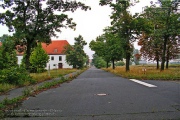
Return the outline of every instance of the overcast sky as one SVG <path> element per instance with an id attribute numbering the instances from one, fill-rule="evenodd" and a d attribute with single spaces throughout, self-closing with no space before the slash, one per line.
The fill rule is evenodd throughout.
<path id="1" fill-rule="evenodd" d="M 61 33 L 57 33 L 58 37 L 59 38 L 52 38 L 52 40 L 67 40 L 70 44 L 74 44 L 74 37 L 77 37 L 78 35 L 82 35 L 84 39 L 88 44 L 84 49 L 87 54 L 88 54 L 91 59 L 94 52 L 90 50 L 89 46 L 89 42 L 92 40 L 95 40 L 97 36 L 101 35 L 103 33 L 103 29 L 108 26 L 110 26 L 110 23 L 111 21 L 109 17 L 111 13 L 111 8 L 107 6 L 99 6 L 99 0 L 78 0 L 80 1 L 91 7 L 91 10 L 86 11 L 78 10 L 73 13 L 68 13 L 69 17 L 73 18 L 73 21 L 77 24 L 76 29 L 75 31 L 74 31 L 70 29 L 62 29 L 62 31 Z M 136 12 L 142 12 L 142 7 L 149 5 L 150 5 L 150 1 L 154 1 L 155 2 L 157 0 L 139 0 L 141 1 L 131 8 L 132 15 L 133 14 Z M 4 34 L 10 34 L 5 26 L 0 25 L 0 36 L 2 36 Z M 136 45 L 135 46 L 136 48 L 140 48 Z"/>

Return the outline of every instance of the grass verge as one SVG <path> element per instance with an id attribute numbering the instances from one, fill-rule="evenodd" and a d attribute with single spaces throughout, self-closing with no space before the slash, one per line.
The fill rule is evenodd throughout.
<path id="1" fill-rule="evenodd" d="M 180 66 L 178 65 L 175 66 L 175 65 L 169 67 L 169 69 L 165 69 L 164 71 L 157 70 L 156 67 L 157 66 L 147 65 L 145 66 L 130 66 L 130 70 L 129 72 L 125 72 L 125 66 L 117 67 L 113 70 L 112 68 L 103 68 L 103 70 L 113 73 L 122 77 L 134 79 L 145 80 L 180 80 Z M 146 71 L 144 72 L 143 70 L 145 67 Z"/>
<path id="2" fill-rule="evenodd" d="M 8 84 L 6 83 L 2 83 L 4 84 L 0 84 L 0 94 L 5 92 L 16 87 L 15 85 Z"/>
<path id="3" fill-rule="evenodd" d="M 56 70 L 51 70 L 48 74 L 48 71 L 41 73 L 31 73 L 30 76 L 35 80 L 34 82 L 35 84 L 38 83 L 49 80 L 55 78 L 66 75 L 67 74 L 77 71 L 77 69 L 58 69 Z M 0 84 L 0 94 L 4 94 L 3 93 L 7 92 L 12 89 L 24 86 L 27 86 L 32 85 L 28 82 L 24 82 L 23 85 L 19 86 L 6 83 Z"/>

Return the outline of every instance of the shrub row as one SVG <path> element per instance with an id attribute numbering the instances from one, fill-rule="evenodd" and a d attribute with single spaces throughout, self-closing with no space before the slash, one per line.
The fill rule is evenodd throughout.
<path id="1" fill-rule="evenodd" d="M 35 83 L 35 79 L 34 81 L 31 76 L 29 74 L 24 68 L 20 67 L 11 67 L 11 68 L 0 70 L 0 83 L 6 83 L 15 85 L 22 86 L 25 84 L 31 83 L 29 84 Z"/>

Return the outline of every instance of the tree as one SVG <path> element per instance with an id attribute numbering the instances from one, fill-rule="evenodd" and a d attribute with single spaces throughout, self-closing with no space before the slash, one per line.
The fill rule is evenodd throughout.
<path id="1" fill-rule="evenodd" d="M 103 58 L 98 56 L 97 54 L 93 54 L 93 58 L 92 62 L 94 66 L 98 68 L 102 68 L 106 66 L 106 63 Z"/>
<path id="2" fill-rule="evenodd" d="M 111 28 L 107 28 L 106 30 L 105 28 L 105 43 L 107 47 L 107 51 L 109 51 L 105 54 L 108 54 L 109 59 L 112 61 L 112 68 L 115 69 L 115 61 L 118 61 L 123 59 L 123 53 L 124 55 L 121 42 L 121 38 L 119 38 L 117 34 L 113 34 L 113 30 L 112 32 Z"/>
<path id="3" fill-rule="evenodd" d="M 166 69 L 168 69 L 169 60 L 177 58 L 177 57 L 180 52 L 180 48 L 179 47 L 180 45 L 179 45 L 177 36 L 172 37 L 174 38 L 170 38 L 167 44 L 166 59 Z"/>
<path id="4" fill-rule="evenodd" d="M 6 24 L 8 27 L 10 32 L 15 32 L 14 35 L 16 39 L 17 43 L 21 41 L 26 44 L 25 59 L 25 61 L 26 69 L 29 70 L 30 63 L 29 60 L 32 49 L 37 45 L 36 41 L 48 43 L 52 42 L 51 41 L 51 37 L 56 35 L 55 31 L 56 32 L 60 32 L 62 27 L 68 27 L 74 29 L 76 25 L 72 20 L 74 19 L 68 17 L 68 15 L 64 14 L 65 12 L 70 11 L 74 12 L 77 8 L 81 8 L 82 10 L 86 10 L 91 8 L 82 3 L 74 1 L 68 1 L 60 0 L 56 1 L 52 0 L 27 0 L 23 1 L 17 0 L 19 1 L 13 0 L 4 0 L 0 6 L 4 9 L 6 9 L 6 13 L 0 13 L 0 24 Z"/>
<path id="5" fill-rule="evenodd" d="M 97 37 L 96 40 L 92 40 L 89 45 L 89 46 L 91 49 L 91 50 L 95 51 L 95 55 L 99 56 L 100 57 L 106 61 L 106 68 L 110 67 L 109 66 L 109 63 L 111 59 L 110 58 L 109 54 L 108 47 L 105 40 L 106 40 L 105 37 L 104 33 L 103 35 Z"/>
<path id="6" fill-rule="evenodd" d="M 76 60 L 75 62 L 76 58 L 76 54 L 74 49 L 73 46 L 69 45 L 68 45 L 64 47 L 64 52 L 66 55 L 66 61 L 68 64 L 73 66 L 73 68 L 74 68 L 78 67 L 76 65 Z"/>
<path id="7" fill-rule="evenodd" d="M 160 32 L 162 35 L 163 46 L 163 50 L 161 60 L 162 58 L 161 67 L 161 71 L 165 69 L 164 68 L 165 61 L 167 61 L 167 66 L 169 60 L 165 60 L 167 59 L 166 58 L 170 59 L 169 58 L 166 54 L 168 50 L 167 47 L 167 45 L 169 41 L 172 36 L 178 36 L 180 32 L 180 28 L 179 30 L 180 25 L 178 20 L 177 19 L 179 18 L 179 14 L 176 14 L 175 12 L 177 9 L 177 5 L 173 6 L 171 5 L 173 5 L 171 1 L 169 0 L 165 1 L 161 1 L 161 4 L 160 9 L 163 9 L 164 10 L 164 14 L 159 15 L 158 18 L 158 19 L 161 23 L 162 24 L 159 24 L 163 26 Z"/>
<path id="8" fill-rule="evenodd" d="M 86 61 L 85 64 L 87 68 L 90 64 L 89 57 L 90 56 L 86 55 L 85 60 Z"/>
<path id="9" fill-rule="evenodd" d="M 176 44 L 176 42 L 169 42 L 172 41 L 176 41 L 174 38 L 179 35 L 180 31 L 179 26 L 180 25 L 178 19 L 180 17 L 179 14 L 176 14 L 177 6 L 171 6 L 173 5 L 171 1 L 169 0 L 165 1 L 159 1 L 161 2 L 161 6 L 159 7 L 154 6 L 154 5 L 149 8 L 145 10 L 145 16 L 152 21 L 154 28 L 153 30 L 152 28 L 152 32 L 148 37 L 148 39 L 151 40 L 148 44 L 149 45 L 154 45 L 154 46 L 156 49 L 157 50 L 153 53 L 156 55 L 156 59 L 158 62 L 161 58 L 161 71 L 164 70 L 164 65 L 166 60 L 166 68 L 168 68 L 168 65 L 169 59 L 174 58 L 169 56 L 171 52 L 169 50 L 168 46 L 172 46 L 171 43 Z M 173 51 L 176 49 L 174 45 Z M 161 57 L 159 60 L 159 55 L 161 55 Z M 162 48 L 160 47 L 161 45 L 162 47 Z M 162 49 L 162 53 L 161 51 Z M 151 52 L 150 54 L 152 54 Z M 150 52 L 150 49 L 149 50 Z M 158 67 L 158 64 L 157 65 Z"/>
<path id="10" fill-rule="evenodd" d="M 84 65 L 87 60 L 85 59 L 87 59 L 87 55 L 85 53 L 83 49 L 84 47 L 87 43 L 84 41 L 82 36 L 80 34 L 79 36 L 75 38 L 75 42 L 73 46 L 67 45 L 69 46 L 65 46 L 65 48 L 64 52 L 66 55 L 66 60 L 68 64 L 73 66 L 73 68 L 83 68 Z"/>
<path id="11" fill-rule="evenodd" d="M 0 38 L 2 42 L 2 46 L 0 46 L 0 69 L 5 69 L 15 66 L 17 66 L 17 61 L 16 52 L 14 48 L 15 48 L 15 44 L 13 38 L 13 37 L 5 35 L 4 35 Z"/>
<path id="12" fill-rule="evenodd" d="M 33 71 L 34 72 L 43 72 L 49 59 L 49 57 L 45 51 L 42 47 L 41 43 L 38 43 L 37 47 L 35 48 L 34 49 L 32 53 L 31 54 L 30 58 L 31 68 Z"/>
<path id="13" fill-rule="evenodd" d="M 108 68 L 110 60 L 112 63 L 112 68 L 115 69 L 115 61 L 122 60 L 123 56 L 123 55 L 120 38 L 119 39 L 117 34 L 113 34 L 111 27 L 107 27 L 104 31 L 105 33 L 100 36 L 96 38 L 96 41 L 92 40 L 90 43 L 89 47 L 100 57 L 102 57 L 106 62 L 106 67 Z"/>
<path id="14" fill-rule="evenodd" d="M 111 17 L 110 17 L 112 20 L 111 24 L 113 29 L 113 33 L 119 34 L 118 35 L 121 39 L 121 45 L 123 49 L 124 56 L 126 59 L 126 71 L 129 71 L 130 69 L 130 61 L 132 54 L 133 50 L 133 46 L 132 44 L 136 39 L 139 31 L 141 31 L 141 29 L 145 28 L 145 25 L 142 24 L 145 23 L 142 18 L 137 18 L 137 15 L 132 16 L 128 11 L 129 5 L 130 7 L 129 0 L 118 0 L 114 3 L 113 4 L 112 0 L 105 1 L 107 0 L 101 0 L 100 3 L 101 5 L 105 5 L 109 4 L 110 8 L 111 6 L 113 10 Z"/>
<path id="15" fill-rule="evenodd" d="M 142 46 L 141 47 L 140 51 L 142 56 L 147 59 L 150 60 L 156 61 L 157 65 L 156 68 L 159 69 L 159 61 L 161 60 L 162 50 L 162 44 L 161 40 L 157 37 L 157 33 L 156 35 L 152 34 L 152 35 L 153 36 L 149 35 L 146 34 L 144 32 L 139 40 L 138 45 Z"/>

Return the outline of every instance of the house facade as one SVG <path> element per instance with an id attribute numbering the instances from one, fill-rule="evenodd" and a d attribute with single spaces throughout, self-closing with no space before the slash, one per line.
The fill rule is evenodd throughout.
<path id="1" fill-rule="evenodd" d="M 66 56 L 63 52 L 65 46 L 70 44 L 66 41 L 68 40 L 52 40 L 51 44 L 47 45 L 46 43 L 42 43 L 42 47 L 46 52 L 49 56 L 49 61 L 46 66 L 46 69 L 54 69 L 67 68 L 71 68 L 73 67 L 69 65 L 66 61 Z"/>
<path id="2" fill-rule="evenodd" d="M 47 64 L 46 65 L 46 69 L 56 69 L 67 68 L 71 68 L 73 67 L 69 65 L 66 61 L 66 55 L 63 53 L 64 47 L 65 46 L 70 44 L 66 41 L 68 40 L 52 40 L 52 42 L 50 44 L 42 43 L 42 48 L 45 50 L 49 57 L 49 60 Z M 23 58 L 23 54 L 17 54 L 18 62 L 18 64 L 21 64 Z"/>

